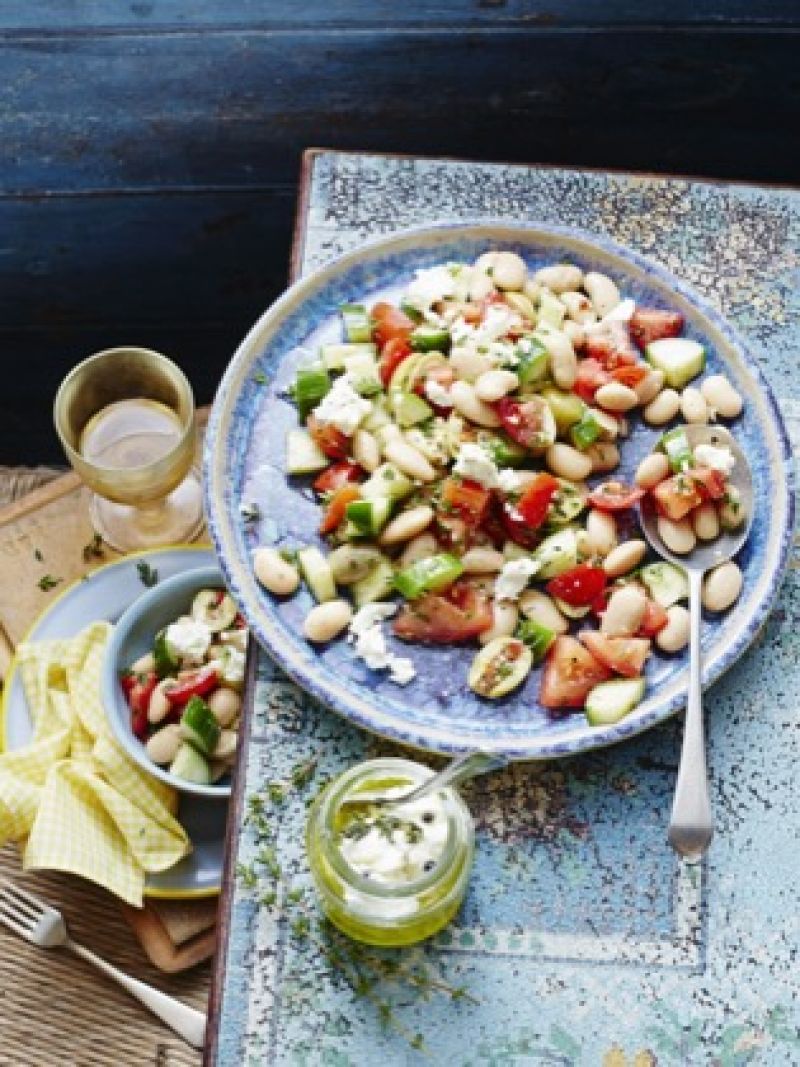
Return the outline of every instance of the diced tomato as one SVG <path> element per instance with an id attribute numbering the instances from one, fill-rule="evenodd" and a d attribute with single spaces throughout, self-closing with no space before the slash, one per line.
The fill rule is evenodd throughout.
<path id="1" fill-rule="evenodd" d="M 641 674 L 650 649 L 650 641 L 645 638 L 611 637 L 596 631 L 583 631 L 578 636 L 585 646 L 597 660 L 614 672 L 630 678 Z"/>
<path id="2" fill-rule="evenodd" d="M 435 516 L 435 526 L 437 538 L 443 547 L 465 550 L 469 547 L 471 529 L 465 520 L 458 515 L 437 510 Z"/>
<path id="3" fill-rule="evenodd" d="M 335 531 L 345 517 L 347 505 L 356 500 L 360 499 L 361 493 L 357 486 L 350 484 L 334 491 L 327 504 L 319 530 L 321 534 L 325 535 Z"/>
<path id="4" fill-rule="evenodd" d="M 540 539 L 537 529 L 530 525 L 520 513 L 515 504 L 510 501 L 501 502 L 499 513 L 500 521 L 505 537 L 500 540 L 509 539 L 523 548 L 532 549 L 537 545 Z"/>
<path id="5" fill-rule="evenodd" d="M 594 402 L 595 392 L 602 386 L 609 383 L 612 379 L 610 374 L 606 371 L 598 360 L 587 358 L 579 361 L 577 375 L 573 390 L 585 403 L 590 404 Z"/>
<path id="6" fill-rule="evenodd" d="M 177 681 L 175 685 L 164 688 L 164 692 L 172 706 L 181 706 L 187 703 L 192 696 L 206 697 L 218 684 L 219 676 L 219 668 L 214 664 L 207 664 L 206 666 L 198 668 L 195 672 Z"/>
<path id="7" fill-rule="evenodd" d="M 643 364 L 632 364 L 614 368 L 610 373 L 613 380 L 634 389 L 647 376 L 648 370 Z"/>
<path id="8" fill-rule="evenodd" d="M 373 339 L 381 350 L 390 340 L 397 339 L 407 340 L 414 327 L 414 322 L 403 312 L 398 308 L 386 302 L 379 302 L 371 309 L 371 317 L 373 325 Z"/>
<path id="9" fill-rule="evenodd" d="M 468 582 L 458 581 L 444 594 L 429 593 L 413 601 L 404 604 L 393 625 L 394 633 L 405 640 L 438 644 L 450 644 L 473 639 L 492 626 L 493 614 L 489 597 Z"/>
<path id="10" fill-rule="evenodd" d="M 629 509 L 644 496 L 644 490 L 634 486 L 629 486 L 619 481 L 611 480 L 596 487 L 588 496 L 588 502 L 599 510 L 613 512 Z"/>
<path id="11" fill-rule="evenodd" d="M 546 587 L 548 593 L 574 607 L 582 607 L 591 605 L 602 593 L 606 587 L 607 577 L 603 568 L 584 562 L 550 580 Z"/>
<path id="12" fill-rule="evenodd" d="M 558 480 L 548 473 L 539 473 L 531 481 L 518 500 L 514 503 L 514 509 L 531 530 L 538 529 L 546 520 L 551 501 L 561 486 Z"/>
<path id="13" fill-rule="evenodd" d="M 137 681 L 137 675 L 130 671 L 126 671 L 121 674 L 119 679 L 120 685 L 127 699 L 133 687 Z"/>
<path id="14" fill-rule="evenodd" d="M 674 521 L 679 521 L 684 518 L 695 508 L 703 502 L 703 496 L 699 490 L 696 481 L 686 473 L 679 473 L 657 484 L 652 491 L 658 509 L 661 514 Z"/>
<path id="15" fill-rule="evenodd" d="M 657 602 L 649 598 L 647 600 L 645 613 L 638 632 L 639 636 L 651 638 L 656 636 L 668 623 L 668 616 L 666 610 Z"/>
<path id="16" fill-rule="evenodd" d="M 147 738 L 149 721 L 146 710 L 133 713 L 131 721 L 131 727 L 134 734 L 140 741 L 144 742 Z"/>
<path id="17" fill-rule="evenodd" d="M 443 482 L 441 490 L 441 504 L 444 509 L 457 514 L 471 527 L 478 526 L 484 518 L 490 499 L 490 491 L 474 481 L 451 477 Z"/>
<path id="18" fill-rule="evenodd" d="M 629 322 L 630 336 L 643 351 L 650 342 L 660 339 L 678 336 L 683 329 L 684 319 L 680 313 L 658 309 L 642 307 L 637 307 Z"/>
<path id="19" fill-rule="evenodd" d="M 606 370 L 611 371 L 621 366 L 634 364 L 639 360 L 639 355 L 631 340 L 627 324 L 620 321 L 612 321 L 599 328 L 587 331 L 584 350 L 587 356 L 598 361 Z"/>
<path id="20" fill-rule="evenodd" d="M 610 670 L 599 661 L 574 637 L 567 635 L 559 635 L 547 653 L 539 694 L 539 701 L 542 706 L 553 709 L 583 707 L 587 695 L 594 686 L 610 677 Z"/>
<path id="21" fill-rule="evenodd" d="M 350 446 L 350 439 L 333 424 L 319 421 L 314 415 L 309 415 L 306 425 L 310 435 L 322 452 L 331 459 L 339 460 L 347 458 Z"/>
<path id="22" fill-rule="evenodd" d="M 320 493 L 327 493 L 339 489 L 346 484 L 359 482 L 364 472 L 360 466 L 348 461 L 341 461 L 330 466 L 313 481 L 313 488 Z"/>
<path id="23" fill-rule="evenodd" d="M 461 307 L 461 315 L 468 324 L 477 324 L 481 322 L 485 310 L 481 304 L 474 302 L 466 302 Z"/>
<path id="24" fill-rule="evenodd" d="M 379 373 L 384 387 L 388 388 L 390 382 L 398 367 L 413 353 L 407 338 L 401 337 L 389 339 L 382 349 L 379 364 Z"/>
<path id="25" fill-rule="evenodd" d="M 722 472 L 712 468 L 697 465 L 686 472 L 696 483 L 701 494 L 707 499 L 716 501 L 724 498 L 727 491 L 727 484 L 725 476 Z"/>
<path id="26" fill-rule="evenodd" d="M 152 671 L 138 675 L 132 675 L 133 681 L 126 693 L 129 705 L 134 714 L 141 713 L 147 714 L 150 698 L 158 682 L 158 675 Z M 123 689 L 126 689 L 126 683 L 123 681 Z"/>
<path id="27" fill-rule="evenodd" d="M 506 431 L 513 440 L 524 447 L 533 449 L 540 448 L 543 442 L 543 433 L 546 429 L 549 410 L 547 403 L 540 396 L 521 402 L 510 397 L 504 397 L 493 405 Z"/>

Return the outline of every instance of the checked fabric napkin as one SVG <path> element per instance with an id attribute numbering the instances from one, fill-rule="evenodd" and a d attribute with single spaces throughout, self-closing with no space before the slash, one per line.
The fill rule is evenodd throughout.
<path id="1" fill-rule="evenodd" d="M 176 863 L 191 849 L 185 831 L 173 816 L 177 806 L 177 793 L 139 768 L 114 741 L 100 697 L 100 677 L 104 652 L 111 630 L 109 623 L 94 623 L 75 638 L 24 643 L 17 649 L 17 659 L 33 725 L 33 739 L 28 746 L 0 755 L 0 843 L 25 841 L 22 867 L 68 871 L 100 884 L 131 905 L 141 907 L 146 872 L 164 871 Z"/>

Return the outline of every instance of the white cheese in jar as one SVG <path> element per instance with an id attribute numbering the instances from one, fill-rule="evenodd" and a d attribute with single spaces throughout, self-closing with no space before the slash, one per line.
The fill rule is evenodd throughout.
<path id="1" fill-rule="evenodd" d="M 358 394 L 346 376 L 341 376 L 334 381 L 333 386 L 313 412 L 316 419 L 323 423 L 329 423 L 348 436 L 352 436 L 362 421 L 372 409 L 372 403 Z"/>

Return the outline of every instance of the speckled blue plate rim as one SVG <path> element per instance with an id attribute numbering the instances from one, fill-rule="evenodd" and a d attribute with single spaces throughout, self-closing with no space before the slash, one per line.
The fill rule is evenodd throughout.
<path id="1" fill-rule="evenodd" d="M 293 285 L 259 318 L 239 346 L 219 386 L 206 433 L 203 460 L 207 525 L 228 587 L 260 643 L 290 677 L 314 698 L 360 727 L 415 748 L 451 754 L 478 746 L 489 751 L 501 751 L 514 761 L 563 757 L 621 742 L 659 724 L 685 706 L 685 672 L 675 694 L 653 704 L 654 693 L 643 708 L 616 724 L 588 730 L 570 738 L 547 739 L 538 735 L 512 739 L 457 732 L 388 719 L 366 699 L 357 699 L 332 677 L 326 677 L 308 666 L 297 647 L 290 645 L 274 622 L 251 608 L 243 583 L 252 581 L 240 559 L 230 558 L 228 545 L 234 541 L 233 523 L 240 521 L 231 496 L 231 480 L 224 477 L 229 455 L 243 443 L 230 420 L 241 363 L 255 363 L 264 344 L 256 345 L 271 322 L 289 313 L 317 288 L 368 259 L 401 251 L 413 241 L 424 242 L 447 236 L 475 240 L 484 230 L 487 246 L 504 233 L 511 239 L 530 240 L 539 236 L 584 244 L 588 250 L 614 257 L 657 279 L 694 308 L 741 358 L 764 400 L 780 456 L 781 471 L 774 471 L 781 499 L 776 501 L 784 516 L 777 546 L 773 546 L 771 571 L 764 576 L 765 590 L 738 636 L 704 669 L 703 684 L 707 688 L 731 667 L 756 638 L 771 611 L 787 566 L 795 524 L 794 465 L 789 439 L 775 396 L 744 341 L 722 316 L 691 288 L 654 261 L 603 236 L 572 227 L 517 223 L 503 219 L 481 218 L 471 222 L 456 221 L 398 231 L 389 237 L 371 241 L 336 259 Z"/>

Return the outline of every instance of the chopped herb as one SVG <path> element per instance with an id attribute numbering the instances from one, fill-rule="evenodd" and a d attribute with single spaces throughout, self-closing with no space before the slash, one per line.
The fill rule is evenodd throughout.
<path id="1" fill-rule="evenodd" d="M 37 547 L 34 551 L 34 557 L 38 562 L 42 562 L 44 558 L 40 550 Z"/>
<path id="2" fill-rule="evenodd" d="M 46 592 L 51 590 L 61 583 L 64 580 L 60 577 L 56 578 L 46 573 L 37 583 L 40 590 Z"/>
<path id="3" fill-rule="evenodd" d="M 253 378 L 254 383 L 259 385 L 263 385 L 267 383 L 267 377 L 263 371 L 258 371 L 254 373 Z"/>
<path id="4" fill-rule="evenodd" d="M 82 551 L 82 557 L 84 562 L 88 563 L 95 559 L 103 559 L 105 555 L 103 544 L 103 540 L 100 534 L 95 533 L 91 541 L 84 545 Z"/>
<path id="5" fill-rule="evenodd" d="M 137 572 L 140 580 L 143 585 L 148 588 L 152 588 L 158 583 L 159 577 L 157 569 L 152 568 L 146 561 L 139 561 L 136 565 Z"/>
<path id="6" fill-rule="evenodd" d="M 245 523 L 256 522 L 261 516 L 261 510 L 258 504 L 254 502 L 249 503 L 241 503 L 239 509 L 240 515 Z"/>

